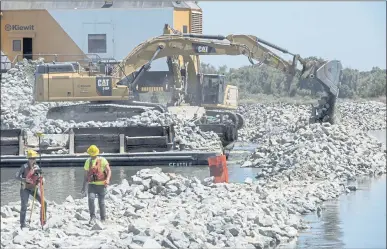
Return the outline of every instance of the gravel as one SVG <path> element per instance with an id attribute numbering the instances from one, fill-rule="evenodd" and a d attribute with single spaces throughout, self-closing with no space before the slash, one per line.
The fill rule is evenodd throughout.
<path id="1" fill-rule="evenodd" d="M 322 177 L 319 173 L 323 170 L 310 166 L 292 165 L 288 171 L 263 176 L 261 180 L 253 182 L 249 179 L 245 183 L 213 184 L 210 179 L 199 180 L 195 177 L 187 178 L 174 174 L 164 174 L 160 168 L 144 169 L 137 172 L 129 181 L 125 179 L 118 185 L 109 186 L 106 204 L 109 216 L 106 223 L 97 222 L 88 225 L 89 216 L 86 198 L 74 200 L 70 195 L 63 204 L 49 202 L 48 222 L 44 230 L 40 230 L 38 207 L 33 214 L 33 219 L 29 228 L 20 230 L 18 222 L 19 203 L 12 203 L 1 207 L 1 248 L 174 248 L 271 248 L 277 245 L 294 243 L 300 231 L 309 228 L 302 219 L 302 215 L 312 212 L 322 212 L 322 202 L 336 198 L 341 194 L 357 190 L 351 185 L 347 185 L 345 179 L 351 174 L 359 175 L 371 170 L 377 174 L 386 173 L 382 161 L 385 155 L 379 158 L 374 157 L 374 166 L 364 163 L 337 170 L 331 167 L 326 167 L 329 177 Z"/>
<path id="2" fill-rule="evenodd" d="M 268 104 L 255 104 L 243 105 L 238 108 L 238 112 L 245 118 L 245 127 L 239 131 L 239 141 L 248 142 L 257 142 L 272 135 L 280 134 L 288 132 L 293 132 L 301 127 L 305 127 L 308 123 L 310 115 L 311 109 L 310 105 L 299 105 L 284 103 L 272 103 Z M 387 118 L 386 113 L 386 107 L 385 103 L 374 101 L 338 101 L 339 119 L 339 124 L 345 126 L 364 131 L 386 129 Z"/>
<path id="3" fill-rule="evenodd" d="M 203 132 L 192 123 L 177 116 L 169 113 L 160 113 L 157 111 L 148 111 L 138 116 L 135 116 L 129 119 L 119 119 L 113 122 L 97 122 L 93 121 L 85 122 L 68 122 L 61 120 L 46 119 L 46 114 L 49 109 L 56 106 L 67 105 L 72 104 L 67 102 L 61 103 L 34 103 L 33 98 L 33 84 L 34 80 L 33 75 L 36 65 L 43 62 L 42 60 L 34 61 L 30 63 L 24 60 L 11 69 L 7 73 L 2 74 L 1 85 L 1 129 L 11 129 L 20 128 L 25 129 L 29 137 L 38 132 L 42 132 L 46 134 L 60 134 L 68 132 L 70 128 L 87 127 L 114 127 L 137 126 L 154 126 L 175 124 L 176 138 L 177 143 L 184 144 L 185 150 L 218 150 L 222 147 L 220 140 L 216 133 L 212 132 Z M 51 138 L 44 141 L 51 146 L 55 146 L 64 143 Z M 80 104 L 86 102 L 76 102 Z"/>
<path id="4" fill-rule="evenodd" d="M 385 171 L 386 156 L 384 146 L 382 143 L 371 137 L 364 131 L 356 130 L 343 125 L 331 125 L 327 122 L 322 125 L 316 124 L 300 128 L 294 133 L 289 132 L 280 134 L 273 135 L 268 138 L 261 139 L 259 144 L 254 153 L 248 156 L 242 167 L 254 167 L 262 169 L 259 177 L 267 175 L 276 175 L 279 173 L 287 174 L 290 167 L 292 173 L 287 175 L 290 178 L 294 177 L 295 171 L 297 176 L 302 176 L 308 178 L 311 171 L 313 171 L 313 179 L 318 180 L 332 177 L 346 179 L 355 179 L 356 174 L 367 174 L 371 175 L 378 174 L 380 170 Z M 336 170 L 335 174 L 331 176 L 332 170 Z"/>

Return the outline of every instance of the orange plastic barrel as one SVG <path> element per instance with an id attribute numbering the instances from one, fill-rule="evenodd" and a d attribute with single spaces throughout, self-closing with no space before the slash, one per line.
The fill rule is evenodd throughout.
<path id="1" fill-rule="evenodd" d="M 208 158 L 208 162 L 210 171 L 210 176 L 213 176 L 214 178 L 214 183 L 228 183 L 228 172 L 226 156 L 224 155 L 219 155 L 221 156 L 217 156 Z"/>

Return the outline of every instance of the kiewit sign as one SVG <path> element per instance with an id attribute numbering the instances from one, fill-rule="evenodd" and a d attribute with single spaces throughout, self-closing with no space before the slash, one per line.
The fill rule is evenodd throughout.
<path id="1" fill-rule="evenodd" d="M 5 30 L 8 31 L 33 31 L 34 29 L 34 25 L 16 25 L 6 24 L 5 26 Z"/>

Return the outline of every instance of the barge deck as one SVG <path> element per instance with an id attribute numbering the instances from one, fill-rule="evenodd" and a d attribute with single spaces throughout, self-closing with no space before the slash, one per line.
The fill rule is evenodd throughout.
<path id="1" fill-rule="evenodd" d="M 169 126 L 147 127 L 139 127 L 127 127 L 117 128 L 113 127 L 93 128 L 81 128 L 73 129 L 67 134 L 57 134 L 54 136 L 60 136 L 66 145 L 62 149 L 68 150 L 68 154 L 51 154 L 61 148 L 43 147 L 31 141 L 31 136 L 27 136 L 23 130 L 19 129 L 1 130 L 1 149 L 0 168 L 14 167 L 18 167 L 27 162 L 26 153 L 26 149 L 33 149 L 42 154 L 41 157 L 37 158 L 37 162 L 43 167 L 83 167 L 85 160 L 89 157 L 85 152 L 90 145 L 94 144 L 98 146 L 101 153 L 109 162 L 111 166 L 181 166 L 208 165 L 207 158 L 223 154 L 223 149 L 220 144 L 219 150 L 208 151 L 194 150 L 186 150 L 182 144 L 176 144 L 174 140 L 175 135 L 173 127 Z M 47 137 L 53 134 L 46 134 L 43 136 Z"/>

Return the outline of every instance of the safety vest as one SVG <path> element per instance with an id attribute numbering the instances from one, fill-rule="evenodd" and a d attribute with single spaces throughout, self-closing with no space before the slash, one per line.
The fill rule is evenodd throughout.
<path id="1" fill-rule="evenodd" d="M 99 158 L 98 158 L 94 167 L 93 168 L 92 161 L 94 160 L 90 159 L 89 160 L 89 168 L 87 176 L 89 182 L 103 181 L 107 179 L 107 175 L 105 171 L 102 171 L 101 159 Z"/>
<path id="2" fill-rule="evenodd" d="M 34 175 L 36 169 L 35 167 L 31 169 L 28 165 L 29 164 L 25 164 L 24 167 L 25 167 L 23 172 L 22 176 L 26 178 L 26 182 L 30 182 L 33 184 L 25 183 L 21 183 L 21 187 L 24 188 L 30 188 L 28 189 L 34 188 L 35 185 L 38 179 L 38 176 L 36 175 Z"/>

